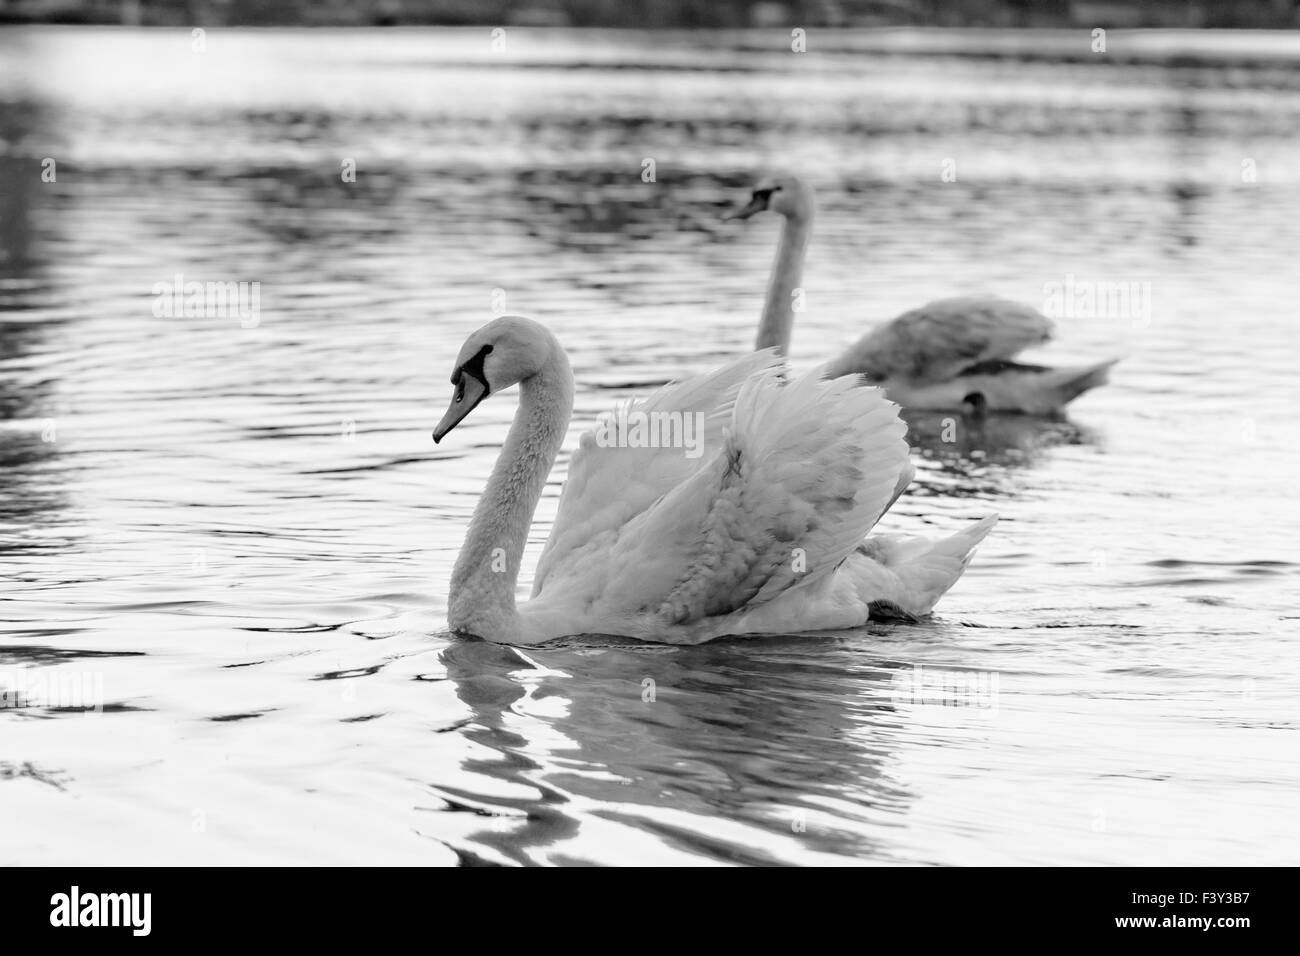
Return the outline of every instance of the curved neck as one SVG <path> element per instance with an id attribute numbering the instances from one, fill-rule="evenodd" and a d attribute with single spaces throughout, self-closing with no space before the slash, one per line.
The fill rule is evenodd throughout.
<path id="1" fill-rule="evenodd" d="M 570 364 L 560 348 L 542 370 L 521 383 L 520 404 L 511 429 L 473 516 L 451 578 L 447 623 L 454 630 L 490 639 L 509 634 L 518 622 L 514 598 L 522 557 L 537 503 L 567 430 L 573 405 L 574 387 Z"/>
<path id="2" fill-rule="evenodd" d="M 787 352 L 793 323 L 794 293 L 800 287 L 803 263 L 811 228 L 811 214 L 785 217 L 766 297 L 755 345 L 756 350 L 775 347 L 783 354 Z"/>

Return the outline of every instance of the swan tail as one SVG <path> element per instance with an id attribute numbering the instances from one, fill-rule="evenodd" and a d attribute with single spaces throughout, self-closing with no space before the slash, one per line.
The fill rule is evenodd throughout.
<path id="1" fill-rule="evenodd" d="M 1112 359 L 1088 366 L 1060 368 L 1051 370 L 1049 387 L 1054 397 L 1054 405 L 1063 406 L 1087 391 L 1109 382 L 1109 370 L 1119 359 Z"/>
<path id="2" fill-rule="evenodd" d="M 967 369 L 959 376 L 944 382 L 923 385 L 903 380 L 886 382 L 889 397 L 903 406 L 915 409 L 941 410 L 960 409 L 973 413 L 1002 412 L 1042 415 L 1060 414 L 1066 404 L 1085 392 L 1107 382 L 1110 369 L 1119 359 L 1114 359 L 1090 365 L 1055 368 L 1001 360 L 980 363 Z"/>
<path id="3" fill-rule="evenodd" d="M 965 571 L 977 547 L 997 523 L 998 517 L 991 514 L 951 536 L 935 541 L 915 537 L 879 536 L 868 539 L 857 552 L 865 560 L 859 569 L 860 595 L 871 608 L 873 617 L 917 619 L 930 613 L 940 598 L 952 587 Z"/>

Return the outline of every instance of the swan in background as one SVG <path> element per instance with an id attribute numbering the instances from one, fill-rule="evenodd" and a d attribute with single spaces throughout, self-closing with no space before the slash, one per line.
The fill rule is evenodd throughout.
<path id="1" fill-rule="evenodd" d="M 748 354 L 714 371 L 665 386 L 643 400 L 630 402 L 583 436 L 570 464 L 557 515 L 536 572 L 532 600 L 516 607 L 515 588 L 532 517 L 568 426 L 574 398 L 573 376 L 565 352 L 550 330 L 530 319 L 504 315 L 471 334 L 455 360 L 453 402 L 432 435 L 438 443 L 486 397 L 519 382 L 520 407 L 471 522 L 451 578 L 448 619 L 451 630 L 502 643 L 529 644 L 580 634 L 617 635 L 665 643 L 694 644 L 725 635 L 779 633 L 857 627 L 876 614 L 919 618 L 957 579 L 997 517 L 988 517 L 939 542 L 896 536 L 864 537 L 907 485 L 912 473 L 897 407 L 852 377 L 831 381 L 812 374 L 784 384 L 784 363 L 773 349 Z M 638 423 L 675 420 L 701 427 L 694 458 L 687 447 L 636 447 Z"/>
<path id="2" fill-rule="evenodd" d="M 890 399 L 910 409 L 1053 414 L 1084 391 L 1105 383 L 1113 360 L 1091 365 L 1055 368 L 1013 362 L 1014 357 L 1027 348 L 1048 342 L 1054 329 L 1050 320 L 1029 306 L 994 297 L 955 297 L 932 301 L 874 329 L 823 369 L 830 378 L 858 373 L 885 389 Z M 760 180 L 746 205 L 724 215 L 725 219 L 745 219 L 767 210 L 785 217 L 756 340 L 756 349 L 773 347 L 787 351 L 793 320 L 793 295 L 799 286 L 815 208 L 812 190 L 797 177 L 786 175 Z"/>

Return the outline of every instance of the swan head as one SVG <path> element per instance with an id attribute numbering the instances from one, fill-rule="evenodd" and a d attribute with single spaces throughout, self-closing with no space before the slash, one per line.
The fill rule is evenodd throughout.
<path id="1" fill-rule="evenodd" d="M 812 189 L 794 175 L 781 174 L 762 177 L 753 187 L 750 200 L 744 206 L 728 211 L 723 218 L 727 220 L 738 219 L 747 219 L 760 212 L 768 211 L 780 214 L 790 219 L 809 219 L 815 210 Z"/>
<path id="2" fill-rule="evenodd" d="M 540 323 L 522 316 L 507 315 L 499 317 L 471 334 L 460 349 L 450 381 L 455 387 L 452 403 L 432 434 L 436 444 L 489 395 L 531 378 L 546 366 L 558 345 L 553 335 Z"/>

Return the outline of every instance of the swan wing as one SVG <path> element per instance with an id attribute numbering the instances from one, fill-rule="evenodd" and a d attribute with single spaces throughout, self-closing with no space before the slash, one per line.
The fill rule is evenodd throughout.
<path id="1" fill-rule="evenodd" d="M 1053 330 L 1051 321 L 1033 307 L 1007 300 L 989 297 L 957 297 L 934 301 L 904 314 L 866 334 L 831 365 L 831 374 L 838 376 L 861 372 L 873 380 L 904 379 L 919 383 L 945 381 L 980 363 L 1010 359 L 1025 349 L 1049 341 Z"/>
<path id="2" fill-rule="evenodd" d="M 574 551 L 622 527 L 707 464 L 721 444 L 723 432 L 731 420 L 734 403 L 743 382 L 759 373 L 774 373 L 783 363 L 775 349 L 746 354 L 713 371 L 668 384 L 643 399 L 630 401 L 604 416 L 601 424 L 583 434 L 571 460 L 554 522 L 537 567 L 532 594 L 540 594 L 555 567 Z M 686 421 L 671 416 L 701 415 L 690 422 L 703 424 L 693 436 L 698 452 L 680 446 L 640 446 L 646 437 L 629 434 L 639 422 L 654 421 L 651 412 L 667 415 L 658 422 Z"/>
<path id="3" fill-rule="evenodd" d="M 808 587 L 830 575 L 858 546 L 892 500 L 907 464 L 906 428 L 879 389 L 860 386 L 852 377 L 827 382 L 814 373 L 785 386 L 775 372 L 764 372 L 747 380 L 736 397 L 725 439 L 706 464 L 619 530 L 570 551 L 554 578 L 558 589 L 584 595 L 594 614 L 612 625 L 639 615 L 665 626 L 679 626 L 754 608 L 795 587 Z"/>

